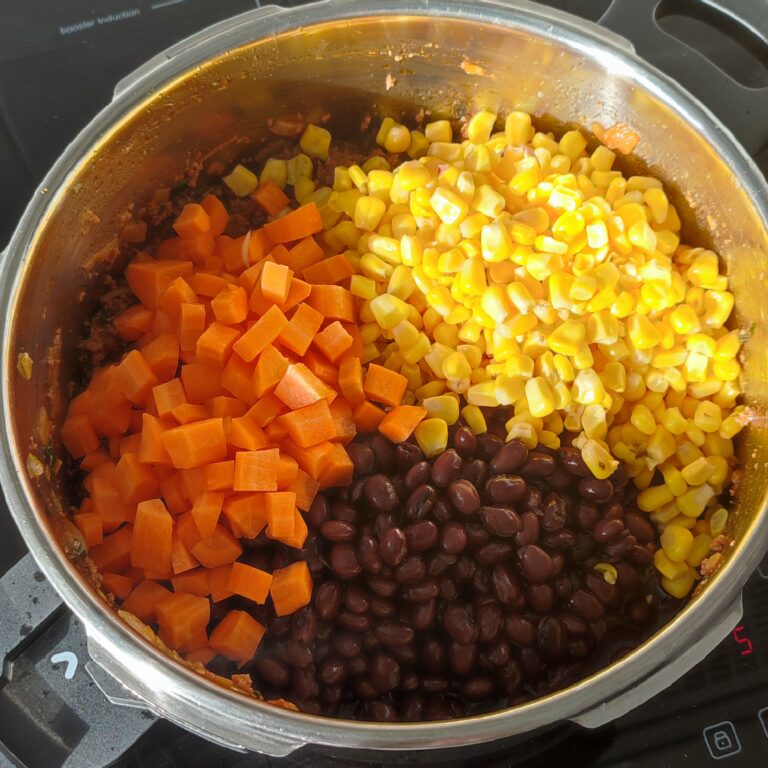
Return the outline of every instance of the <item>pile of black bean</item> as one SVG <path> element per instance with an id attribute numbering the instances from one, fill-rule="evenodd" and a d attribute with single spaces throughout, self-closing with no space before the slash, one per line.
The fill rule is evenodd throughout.
<path id="1" fill-rule="evenodd" d="M 634 508 L 627 476 L 621 467 L 606 481 L 592 476 L 575 447 L 565 443 L 556 452 L 540 446 L 531 452 L 519 440 L 506 443 L 493 433 L 477 436 L 464 425 L 452 429 L 451 448 L 429 461 L 414 442 L 394 445 L 378 433 L 359 439 L 347 447 L 356 469 L 352 486 L 318 495 L 309 513 L 310 535 L 305 553 L 316 584 L 312 604 L 290 617 L 270 619 L 268 633 L 251 668 L 257 685 L 268 695 L 292 700 L 304 711 L 376 721 L 413 721 L 448 719 L 507 706 L 562 688 L 610 660 L 612 638 L 630 636 L 630 646 L 639 642 L 656 622 L 659 598 L 651 565 L 656 533 L 645 517 Z"/>

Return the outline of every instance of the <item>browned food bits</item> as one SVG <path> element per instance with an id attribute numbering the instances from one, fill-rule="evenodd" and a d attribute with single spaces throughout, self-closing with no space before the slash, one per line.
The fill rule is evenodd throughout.
<path id="1" fill-rule="evenodd" d="M 608 480 L 595 479 L 568 440 L 556 452 L 542 446 L 530 451 L 520 441 L 505 442 L 492 431 L 478 436 L 461 423 L 451 429 L 451 447 L 429 461 L 414 442 L 393 445 L 379 434 L 357 439 L 348 448 L 356 472 L 352 485 L 317 496 L 307 516 L 311 528 L 305 551 L 316 585 L 313 603 L 285 621 L 269 619 L 269 634 L 251 669 L 268 695 L 293 700 L 303 711 L 385 722 L 411 722 L 459 717 L 506 706 L 551 692 L 607 662 L 613 636 L 625 643 L 628 630 L 640 641 L 657 622 L 658 600 L 652 561 L 656 540 L 654 528 L 636 507 L 626 473 L 618 471 Z"/>

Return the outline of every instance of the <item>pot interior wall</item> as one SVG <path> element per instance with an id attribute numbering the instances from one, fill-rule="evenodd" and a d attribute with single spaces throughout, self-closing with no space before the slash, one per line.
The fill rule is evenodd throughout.
<path id="1" fill-rule="evenodd" d="M 186 163 L 201 153 L 228 162 L 242 154 L 254 154 L 275 138 L 268 132 L 267 119 L 299 113 L 314 121 L 324 119 L 336 138 L 353 138 L 366 114 L 412 117 L 423 108 L 438 116 L 458 117 L 477 107 L 525 109 L 546 120 L 590 126 L 596 120 L 607 126 L 618 121 L 632 125 L 642 137 L 636 153 L 641 164 L 671 184 L 684 211 L 688 236 L 713 246 L 728 263 L 739 310 L 739 323 L 752 330 L 746 362 L 745 386 L 749 402 L 762 410 L 768 384 L 766 341 L 766 234 L 759 216 L 732 170 L 714 154 L 697 129 L 648 92 L 638 89 L 620 61 L 605 53 L 599 57 L 510 28 L 472 20 L 394 15 L 386 20 L 361 18 L 284 32 L 234 50 L 188 72 L 136 105 L 71 172 L 67 185 L 53 196 L 27 257 L 28 265 L 11 308 L 14 315 L 12 353 L 6 362 L 19 466 L 38 435 L 39 408 L 44 404 L 54 422 L 61 423 L 84 319 L 94 310 L 93 287 L 97 274 L 116 266 L 117 232 L 128 205 L 144 203 L 157 187 L 171 187 L 183 177 Z M 768 473 L 750 471 L 735 508 L 730 532 L 740 536 L 765 504 Z M 763 469 L 768 458 L 763 421 L 758 419 L 742 443 L 742 458 L 747 469 Z M 59 488 L 44 481 L 28 488 L 37 497 L 39 522 L 46 524 L 46 512 L 57 511 Z M 34 361 L 34 376 L 28 382 L 15 372 L 17 352 L 27 351 Z M 387 91 L 386 75 L 395 77 L 396 85 Z M 243 143 L 228 143 L 236 135 Z"/>

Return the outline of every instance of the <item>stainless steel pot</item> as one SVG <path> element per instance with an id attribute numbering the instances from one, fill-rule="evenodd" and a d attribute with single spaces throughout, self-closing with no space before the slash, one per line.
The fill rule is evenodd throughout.
<path id="1" fill-rule="evenodd" d="M 673 82 L 640 60 L 625 40 L 593 24 L 525 2 L 373 0 L 364 4 L 345 0 L 286 11 L 264 7 L 208 29 L 154 59 L 117 87 L 115 98 L 65 150 L 29 205 L 4 257 L 0 286 L 2 305 L 2 483 L 12 514 L 40 567 L 87 629 L 90 656 L 153 711 L 204 736 L 235 747 L 282 756 L 307 743 L 388 750 L 421 749 L 477 743 L 535 729 L 567 718 L 590 728 L 613 719 L 665 687 L 705 655 L 729 632 L 741 615 L 740 588 L 760 559 L 768 534 L 765 420 L 758 417 L 742 443 L 742 459 L 747 470 L 728 530 L 735 542 L 723 565 L 677 617 L 627 657 L 568 689 L 511 709 L 451 723 L 388 726 L 323 719 L 282 710 L 214 684 L 169 659 L 126 626 L 92 588 L 65 551 L 67 534 L 58 477 L 31 479 L 26 466 L 28 451 L 42 443 L 40 409 L 60 424 L 80 328 L 94 307 L 88 291 L 100 271 L 116 266 L 117 233 L 129 207 L 180 177 L 189 159 L 211 153 L 228 162 L 244 145 L 228 143 L 236 135 L 256 150 L 270 140 L 265 119 L 299 111 L 310 117 L 328 113 L 336 137 L 354 136 L 365 112 L 413 114 L 422 107 L 452 117 L 474 107 L 525 108 L 544 118 L 581 124 L 626 122 L 639 132 L 638 159 L 672 186 L 690 228 L 720 252 L 728 265 L 742 323 L 751 330 L 743 382 L 749 403 L 762 414 L 768 387 L 766 343 L 766 268 L 768 264 L 768 187 L 745 152 L 713 115 Z M 34 363 L 31 381 L 17 370 L 18 354 L 26 352 Z M 388 73 L 397 80 L 391 91 L 384 84 Z"/>

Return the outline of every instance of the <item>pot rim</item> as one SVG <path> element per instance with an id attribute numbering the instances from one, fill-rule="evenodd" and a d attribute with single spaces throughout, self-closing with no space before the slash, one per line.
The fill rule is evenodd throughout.
<path id="1" fill-rule="evenodd" d="M 472 744 L 526 731 L 581 714 L 632 688 L 683 654 L 701 635 L 700 627 L 711 627 L 739 601 L 740 590 L 762 555 L 762 540 L 768 539 L 768 514 L 756 515 L 703 599 L 696 599 L 618 665 L 611 665 L 565 689 L 512 708 L 450 722 L 450 731 L 444 723 L 393 724 L 389 726 L 315 716 L 284 710 L 246 696 L 232 696 L 229 691 L 172 660 L 138 635 L 110 609 L 59 551 L 33 510 L 32 486 L 13 440 L 9 397 L 16 353 L 11 347 L 14 320 L 7 312 L 2 321 L 2 451 L 14 460 L 0 463 L 0 478 L 10 510 L 36 562 L 69 607 L 84 622 L 94 659 L 109 662 L 107 669 L 161 715 L 228 744 L 285 754 L 304 743 L 389 750 L 416 749 Z M 256 9 L 207 29 L 174 48 L 174 56 L 141 68 L 141 76 L 127 85 L 74 139 L 47 174 L 23 215 L 0 266 L 0 300 L 5 307 L 13 306 L 26 263 L 42 228 L 89 154 L 163 89 L 190 69 L 233 48 L 294 29 L 341 20 L 388 16 L 448 16 L 471 23 L 502 25 L 556 41 L 602 63 L 676 111 L 708 140 L 711 147 L 732 169 L 768 228 L 768 186 L 752 160 L 711 112 L 676 83 L 638 57 L 630 45 L 598 25 L 552 9 L 523 1 L 462 0 L 373 0 L 361 7 L 355 0 L 325 1 L 292 9 Z"/>

